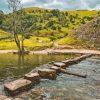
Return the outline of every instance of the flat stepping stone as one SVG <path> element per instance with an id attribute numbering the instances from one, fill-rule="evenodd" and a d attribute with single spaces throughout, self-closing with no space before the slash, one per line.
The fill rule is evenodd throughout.
<path id="1" fill-rule="evenodd" d="M 66 64 L 62 62 L 55 62 L 54 65 L 55 66 L 62 68 L 66 68 Z"/>
<path id="2" fill-rule="evenodd" d="M 40 77 L 38 73 L 27 73 L 29 74 L 25 74 L 24 78 L 31 81 L 33 85 L 34 84 L 41 82 L 40 81 Z"/>
<path id="3" fill-rule="evenodd" d="M 38 72 L 40 76 L 40 77 L 45 78 L 46 78 L 50 79 L 55 80 L 57 76 L 56 73 L 56 71 L 51 69 L 39 69 Z"/>
<path id="4" fill-rule="evenodd" d="M 15 95 L 28 89 L 32 86 L 32 82 L 28 80 L 24 79 L 20 79 L 16 80 L 7 84 L 4 84 L 4 89 L 11 95 Z"/>
<path id="5" fill-rule="evenodd" d="M 73 64 L 77 64 L 78 63 L 76 59 L 72 59 L 63 61 L 62 62 L 66 64 L 66 66 L 72 65 Z"/>
<path id="6" fill-rule="evenodd" d="M 56 66 L 51 66 L 50 69 L 55 70 L 56 70 L 57 74 L 58 73 L 60 72 L 60 68 Z"/>

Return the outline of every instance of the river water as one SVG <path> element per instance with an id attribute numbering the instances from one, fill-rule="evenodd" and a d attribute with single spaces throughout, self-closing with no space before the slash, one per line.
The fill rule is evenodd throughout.
<path id="1" fill-rule="evenodd" d="M 66 69 L 68 70 L 82 74 L 83 73 L 87 74 L 87 78 L 81 78 L 76 76 L 63 74 L 62 73 L 58 75 L 56 80 L 52 80 L 44 79 L 41 80 L 40 84 L 33 86 L 33 88 L 27 92 L 25 92 L 17 96 L 18 97 L 25 99 L 23 100 L 100 100 L 100 58 L 98 57 L 90 57 L 92 58 L 87 58 L 87 59 L 83 61 L 78 64 L 73 65 Z M 1 94 L 5 94 L 3 90 L 3 86 L 2 84 L 16 79 L 23 76 L 24 74 L 29 72 L 33 69 L 40 66 L 47 66 L 46 62 L 47 63 L 53 61 L 60 61 L 71 57 L 71 58 L 75 56 L 71 55 L 44 55 L 46 56 L 40 55 L 28 55 L 23 58 L 21 62 L 18 56 L 19 55 L 6 54 L 2 54 L 4 55 L 0 55 L 0 82 L 1 80 L 0 92 Z M 41 98 L 42 96 L 42 99 Z"/>

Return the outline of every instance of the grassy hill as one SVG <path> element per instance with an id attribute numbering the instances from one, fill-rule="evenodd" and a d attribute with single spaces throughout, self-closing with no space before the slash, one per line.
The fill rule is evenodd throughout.
<path id="1" fill-rule="evenodd" d="M 53 45 L 53 41 L 55 41 L 59 44 L 64 45 L 62 44 L 73 45 L 81 45 L 83 41 L 79 41 L 81 40 L 76 38 L 78 37 L 74 37 L 73 33 L 74 34 L 78 33 L 75 31 L 78 27 L 82 27 L 86 24 L 91 22 L 95 17 L 99 15 L 99 12 L 94 10 L 92 11 L 85 10 L 67 11 L 52 10 L 48 9 L 36 8 L 32 7 L 34 8 L 26 8 L 22 9 L 26 12 L 27 18 L 27 20 L 32 20 L 32 27 L 33 27 L 30 33 L 29 32 L 29 36 L 25 37 L 27 38 L 25 41 L 25 47 L 32 50 L 32 49 L 44 47 L 49 47 Z M 9 42 L 9 44 L 12 43 L 11 47 L 13 48 L 9 47 L 4 48 L 5 46 L 0 46 L 1 49 L 13 49 L 15 48 L 15 43 L 14 45 L 13 40 L 9 40 L 3 41 L 3 39 L 0 43 L 1 44 L 5 43 L 5 45 Z M 0 31 L 0 37 L 2 37 L 3 36 L 5 32 L 4 31 Z M 7 18 L 5 20 L 9 21 L 9 17 L 5 17 Z M 40 42 L 41 40 L 42 42 L 42 43 Z M 33 39 L 36 38 L 35 40 Z M 9 14 L 8 16 L 10 16 Z M 80 32 L 79 34 L 81 34 Z M 8 33 L 7 35 L 9 35 Z M 14 46 L 12 46 L 13 44 Z"/>

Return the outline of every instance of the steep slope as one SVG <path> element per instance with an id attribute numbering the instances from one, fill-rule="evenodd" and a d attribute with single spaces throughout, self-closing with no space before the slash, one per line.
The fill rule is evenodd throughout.
<path id="1" fill-rule="evenodd" d="M 100 46 L 100 16 L 98 17 L 97 17 L 90 22 L 78 28 L 74 31 L 75 33 L 75 38 L 76 38 L 82 41 L 83 43 L 84 44 L 88 47 L 96 49 L 97 47 L 99 50 Z"/>

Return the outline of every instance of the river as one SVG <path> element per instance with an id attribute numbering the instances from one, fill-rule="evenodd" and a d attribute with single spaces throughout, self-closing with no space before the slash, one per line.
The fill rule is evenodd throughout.
<path id="1" fill-rule="evenodd" d="M 57 79 L 52 81 L 53 80 L 43 79 L 41 80 L 40 84 L 37 85 L 27 92 L 21 94 L 16 97 L 18 97 L 22 98 L 25 100 L 41 100 L 39 99 L 35 99 L 39 96 L 39 92 L 38 95 L 34 94 L 34 91 L 41 92 L 44 98 L 43 100 L 100 100 L 100 58 L 98 57 L 91 57 L 77 64 L 70 66 L 69 66 L 68 70 L 73 70 L 71 71 L 85 73 L 87 74 L 87 78 L 82 78 L 71 75 L 62 74 L 62 73 L 57 76 Z M 66 58 L 75 57 L 75 55 L 27 55 L 23 58 L 21 59 L 18 55 L 8 54 L 0 54 L 0 94 L 5 94 L 5 93 L 3 89 L 3 84 L 11 81 L 21 77 L 32 70 L 37 67 L 42 66 L 52 61 L 60 61 L 66 59 Z M 41 96 L 41 93 L 40 94 Z"/>

